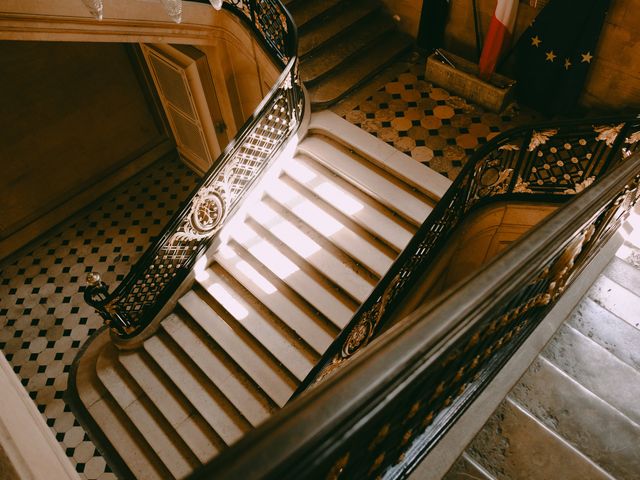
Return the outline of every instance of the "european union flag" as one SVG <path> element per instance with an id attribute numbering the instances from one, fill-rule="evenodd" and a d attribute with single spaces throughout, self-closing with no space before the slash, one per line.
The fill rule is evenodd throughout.
<path id="1" fill-rule="evenodd" d="M 577 2 L 573 0 L 552 0 L 544 8 L 519 40 L 516 49 L 516 61 L 517 93 L 520 101 L 549 116 L 571 112 L 579 99 L 589 67 L 593 60 L 597 42 L 611 0 L 593 0 Z"/>

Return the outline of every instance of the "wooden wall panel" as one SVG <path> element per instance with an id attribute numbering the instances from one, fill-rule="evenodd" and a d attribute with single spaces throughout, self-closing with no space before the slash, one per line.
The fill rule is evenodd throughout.
<path id="1" fill-rule="evenodd" d="M 55 217 L 57 221 L 85 206 L 88 200 L 75 204 L 69 201 L 150 151 L 168 139 L 141 79 L 130 47 L 122 44 L 90 43 L 22 42 L 2 41 L 0 45 L 0 130 L 2 137 L 0 144 L 0 259 L 57 222 L 44 221 L 39 229 L 32 226 L 66 202 L 65 212 Z M 103 188 L 97 190 L 89 199 L 105 192 Z M 129 168 L 128 174 L 136 173 Z M 26 229 L 31 233 L 20 232 Z"/>

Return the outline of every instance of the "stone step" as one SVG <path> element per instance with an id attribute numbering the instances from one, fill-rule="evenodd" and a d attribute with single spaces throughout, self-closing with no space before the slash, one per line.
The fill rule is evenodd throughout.
<path id="1" fill-rule="evenodd" d="M 579 305 L 572 313 L 569 319 L 568 324 L 630 366 L 640 372 L 640 331 L 617 317 L 588 297 L 584 297 Z"/>
<path id="2" fill-rule="evenodd" d="M 162 324 L 163 328 L 172 339 L 176 342 L 207 377 L 251 425 L 255 427 L 267 419 L 275 409 L 275 405 L 247 379 L 245 379 L 242 371 L 229 359 L 219 347 L 206 339 L 201 332 L 192 322 L 178 321 L 178 317 L 172 317 Z"/>
<path id="3" fill-rule="evenodd" d="M 238 281 L 259 301 L 291 329 L 297 335 L 320 356 L 328 347 L 337 333 L 337 329 L 332 327 L 330 322 L 313 310 L 302 298 L 276 277 L 268 272 L 266 268 L 249 262 L 255 261 L 247 254 L 242 256 L 242 251 L 235 250 L 230 246 L 225 246 L 217 251 L 214 258 L 216 262 Z"/>
<path id="4" fill-rule="evenodd" d="M 640 301 L 640 297 L 618 283 L 604 275 L 601 275 L 588 292 L 587 295 L 597 303 L 638 330 L 640 330 Z"/>
<path id="5" fill-rule="evenodd" d="M 514 480 L 547 480 L 552 479 L 575 480 L 612 480 L 612 477 L 534 418 L 525 410 L 512 400 L 506 399 L 500 405 L 494 414 L 472 441 L 467 451 L 469 455 L 495 478 Z"/>
<path id="6" fill-rule="evenodd" d="M 259 202 L 249 211 L 249 216 L 257 225 L 251 224 L 252 228 L 259 232 L 302 269 L 306 263 L 348 295 L 359 304 L 367 298 L 374 286 L 353 269 L 353 261 L 344 263 L 330 251 L 322 248 L 321 244 L 314 241 L 311 234 L 307 234 L 308 228 L 304 230 L 285 218 L 281 214 L 264 202 Z"/>
<path id="7" fill-rule="evenodd" d="M 637 478 L 640 467 L 640 451 L 632 446 L 640 444 L 640 427 L 631 421 L 617 410 L 585 388 L 545 359 L 538 358 L 508 396 L 514 400 L 548 428 L 552 430 L 618 480 Z"/>
<path id="8" fill-rule="evenodd" d="M 317 357 L 307 354 L 302 346 L 292 338 L 286 332 L 280 325 L 280 321 L 267 311 L 259 311 L 248 301 L 243 298 L 242 292 L 232 278 L 225 276 L 221 270 L 214 266 L 206 271 L 208 277 L 199 279 L 199 284 L 209 293 L 214 300 L 228 311 L 235 313 L 232 328 L 239 334 L 247 334 L 289 372 L 300 381 L 306 376 L 308 372 L 315 364 Z M 241 328 L 244 332 L 240 333 Z"/>
<path id="9" fill-rule="evenodd" d="M 180 438 L 176 438 L 175 432 L 141 389 L 130 377 L 124 368 L 120 366 L 117 360 L 118 353 L 114 346 L 102 350 L 96 365 L 96 369 L 98 377 L 120 408 L 128 418 L 130 423 L 146 440 L 154 452 L 174 478 L 184 478 L 201 463 L 198 460 Z"/>
<path id="10" fill-rule="evenodd" d="M 432 209 L 423 196 L 402 182 L 393 178 L 384 171 L 362 157 L 351 152 L 345 147 L 325 137 L 313 135 L 306 139 L 299 147 L 300 151 L 331 169 L 337 174 L 357 185 L 360 189 L 385 206 L 394 210 L 400 215 L 415 225 L 421 225 Z"/>
<path id="11" fill-rule="evenodd" d="M 118 360 L 159 411 L 196 456 L 202 464 L 212 459 L 224 446 L 212 429 L 178 389 L 174 386 L 166 375 L 144 351 L 121 352 Z"/>
<path id="12" fill-rule="evenodd" d="M 171 380 L 174 384 L 210 425 L 226 446 L 233 444 L 250 429 L 250 425 L 229 402 L 216 387 L 209 382 L 206 377 L 190 360 L 173 340 L 161 332 L 144 342 L 144 348 Z"/>
<path id="13" fill-rule="evenodd" d="M 332 172 L 322 165 L 303 155 L 299 155 L 286 165 L 283 170 L 286 174 L 333 208 L 346 214 L 363 229 L 365 229 L 398 252 L 403 249 L 415 232 L 415 226 L 405 221 L 396 215 L 389 209 L 362 192 L 350 183 Z"/>
<path id="14" fill-rule="evenodd" d="M 226 354 L 279 406 L 283 406 L 290 397 L 297 385 L 290 380 L 282 371 L 258 351 L 219 316 L 213 308 L 194 291 L 190 291 L 180 299 L 179 303 L 207 334 L 210 338 L 223 348 Z"/>
<path id="15" fill-rule="evenodd" d="M 345 216 L 334 210 L 328 211 L 320 207 L 313 195 L 309 195 L 307 189 L 299 188 L 284 176 L 271 182 L 266 191 L 267 195 L 294 217 L 326 238 L 337 248 L 344 252 L 358 263 L 364 266 L 377 277 L 380 277 L 386 272 L 397 255 L 395 251 L 385 248 L 385 244 L 375 244 L 375 238 L 368 236 L 366 231 L 358 227 Z M 345 324 L 337 324 L 341 329 Z"/>
<path id="16" fill-rule="evenodd" d="M 466 453 L 463 453 L 443 478 L 443 480 L 495 480 L 493 476 L 488 472 Z"/>
<path id="17" fill-rule="evenodd" d="M 573 328 L 565 324 L 558 331 L 545 348 L 541 355 L 563 371 L 584 387 L 608 403 L 636 423 L 640 424 L 640 404 L 638 400 L 640 396 L 640 373 Z"/>
<path id="18" fill-rule="evenodd" d="M 272 243 L 263 238 L 260 233 L 246 224 L 241 224 L 231 232 L 230 237 L 235 243 L 252 255 L 255 260 L 266 267 L 318 310 L 335 325 L 342 328 L 351 317 L 356 307 L 353 302 L 338 291 L 334 291 L 324 278 L 309 270 L 302 269 L 288 258 Z M 275 182 L 268 187 L 270 191 Z"/>
<path id="19" fill-rule="evenodd" d="M 291 2 L 289 10 L 300 32 L 306 25 L 319 17 L 327 15 L 331 9 L 345 1 L 346 0 L 336 0 L 310 1 L 301 0 Z"/>
<path id="20" fill-rule="evenodd" d="M 361 19 L 350 27 L 332 38 L 302 58 L 300 66 L 301 77 L 307 87 L 320 80 L 326 75 L 338 68 L 346 61 L 363 50 L 370 47 L 381 35 L 395 28 L 395 23 L 385 12 L 376 10 L 369 15 Z"/>
<path id="21" fill-rule="evenodd" d="M 340 100 L 377 74 L 403 54 L 407 52 L 413 47 L 414 41 L 412 37 L 407 34 L 394 30 L 380 36 L 373 47 L 362 52 L 341 68 L 334 71 L 331 75 L 325 76 L 325 80 L 309 87 L 308 89 L 312 105 L 318 108 L 326 107 Z"/>
<path id="22" fill-rule="evenodd" d="M 324 21 L 315 21 L 299 32 L 299 38 L 298 55 L 302 58 L 309 53 L 336 35 L 343 31 L 352 27 L 352 25 L 372 12 L 381 8 L 378 2 L 370 0 L 354 0 L 340 2 L 337 7 L 330 11 L 331 16 L 320 18 Z"/>

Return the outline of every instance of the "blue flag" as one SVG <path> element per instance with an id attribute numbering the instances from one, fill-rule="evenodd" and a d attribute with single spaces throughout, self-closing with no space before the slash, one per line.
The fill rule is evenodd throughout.
<path id="1" fill-rule="evenodd" d="M 551 0 L 540 13 L 529 28 L 523 33 L 516 47 L 516 68 L 517 92 L 519 101 L 548 116 L 570 113 L 575 107 L 583 88 L 588 69 L 593 61 L 596 47 L 610 0 L 593 0 L 576 2 L 575 0 Z"/>

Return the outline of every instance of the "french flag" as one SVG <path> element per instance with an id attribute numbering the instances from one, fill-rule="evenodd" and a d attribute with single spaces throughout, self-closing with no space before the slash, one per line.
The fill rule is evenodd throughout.
<path id="1" fill-rule="evenodd" d="M 486 79 L 494 72 L 497 63 L 500 57 L 509 46 L 512 38 L 516 19 L 519 0 L 498 0 L 495 11 L 490 24 L 481 55 L 479 63 L 479 67 L 480 77 Z"/>

